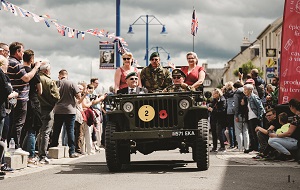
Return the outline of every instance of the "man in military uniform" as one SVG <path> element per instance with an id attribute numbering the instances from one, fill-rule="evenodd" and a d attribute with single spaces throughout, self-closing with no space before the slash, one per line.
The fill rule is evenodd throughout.
<path id="1" fill-rule="evenodd" d="M 186 75 L 179 69 L 174 69 L 172 72 L 172 78 L 173 84 L 167 87 L 162 91 L 165 92 L 181 92 L 192 91 L 196 90 L 194 88 L 190 86 L 185 83 L 184 82 Z"/>
<path id="2" fill-rule="evenodd" d="M 171 74 L 169 70 L 165 68 L 163 68 L 160 64 L 160 60 L 159 53 L 157 52 L 153 52 L 150 57 L 151 64 L 143 69 L 141 72 L 140 76 L 141 78 L 142 84 L 146 89 L 147 87 L 148 92 L 151 93 L 163 90 L 163 89 L 172 84 Z"/>

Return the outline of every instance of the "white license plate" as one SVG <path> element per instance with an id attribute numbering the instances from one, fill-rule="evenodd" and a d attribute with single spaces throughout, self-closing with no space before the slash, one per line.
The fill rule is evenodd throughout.
<path id="1" fill-rule="evenodd" d="M 174 131 L 172 132 L 172 136 L 176 137 L 183 136 L 195 136 L 195 132 L 190 130 L 185 130 L 187 131 Z"/>

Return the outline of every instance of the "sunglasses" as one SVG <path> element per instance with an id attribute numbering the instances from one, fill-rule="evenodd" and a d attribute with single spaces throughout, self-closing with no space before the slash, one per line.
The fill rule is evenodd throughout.
<path id="1" fill-rule="evenodd" d="M 130 78 L 130 80 L 138 80 L 138 78 Z"/>
<path id="2" fill-rule="evenodd" d="M 132 58 L 123 58 L 124 62 L 126 60 L 130 60 Z"/>
<path id="3" fill-rule="evenodd" d="M 158 61 L 160 59 L 157 58 L 153 59 L 155 58 L 151 59 L 151 61 Z"/>
<path id="4" fill-rule="evenodd" d="M 194 58 L 188 57 L 190 58 L 186 58 L 189 59 L 196 59 Z"/>
<path id="5" fill-rule="evenodd" d="M 4 51 L 8 53 L 10 53 L 10 51 L 5 49 L 0 48 L 0 50 Z"/>
<path id="6" fill-rule="evenodd" d="M 176 79 L 180 79 L 182 77 L 180 76 L 174 76 L 171 78 Z"/>

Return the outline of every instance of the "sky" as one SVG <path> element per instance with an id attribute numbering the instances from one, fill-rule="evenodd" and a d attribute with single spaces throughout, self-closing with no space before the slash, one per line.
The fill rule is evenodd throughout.
<path id="1" fill-rule="evenodd" d="M 193 7 L 196 11 L 199 25 L 197 34 L 194 38 L 194 50 L 198 55 L 200 64 L 207 63 L 209 68 L 223 68 L 227 61 L 239 53 L 243 37 L 249 37 L 251 42 L 272 22 L 283 15 L 284 0 L 216 0 L 212 1 L 206 0 L 121 0 L 121 36 L 128 44 L 127 48 L 132 52 L 139 65 L 145 66 L 146 32 L 146 25 L 133 25 L 134 35 L 127 34 L 129 26 L 142 15 L 154 15 L 166 28 L 168 35 L 161 35 L 162 25 L 149 25 L 149 43 L 150 55 L 156 47 L 162 47 L 170 54 L 171 62 L 178 66 L 188 65 L 185 57 L 186 53 L 193 50 L 193 37 L 190 33 Z M 66 69 L 69 73 L 69 79 L 75 82 L 84 81 L 88 82 L 91 77 L 99 77 L 100 87 L 106 90 L 113 84 L 114 69 L 99 69 L 99 41 L 111 40 L 105 37 L 99 38 L 86 33 L 84 40 L 60 35 L 52 22 L 48 28 L 44 22 L 37 23 L 31 18 L 22 18 L 2 9 L 1 5 L 0 16 L 0 42 L 10 43 L 16 41 L 22 42 L 26 49 L 34 50 L 36 58 L 49 60 L 52 66 L 51 77 L 56 80 L 60 69 Z M 32 0 L 10 0 L 9 2 L 17 6 L 39 15 L 47 14 L 59 23 L 82 31 L 95 28 L 103 29 L 112 33 L 116 33 L 116 0 Z M 162 49 L 160 53 L 162 62 L 166 62 L 167 55 Z"/>

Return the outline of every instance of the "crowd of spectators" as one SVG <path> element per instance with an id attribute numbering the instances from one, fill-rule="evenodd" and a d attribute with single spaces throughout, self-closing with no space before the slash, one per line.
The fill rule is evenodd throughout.
<path id="1" fill-rule="evenodd" d="M 285 110 L 278 108 L 278 101 L 279 79 L 276 75 L 273 77 L 270 84 L 266 84 L 262 78 L 258 76 L 258 69 L 252 69 L 245 81 L 242 80 L 243 76 L 240 72 L 239 75 L 240 79 L 234 83 L 229 81 L 221 88 L 214 89 L 212 93 L 213 95 L 211 102 L 208 106 L 210 113 L 210 120 L 213 142 L 213 146 L 210 152 L 225 151 L 231 151 L 247 153 L 254 151 L 258 154 L 252 159 L 265 160 L 297 160 L 297 151 L 300 152 L 300 137 L 299 114 L 300 105 L 298 99 L 291 99 L 288 105 L 284 105 L 289 108 Z M 293 115 L 289 115 L 285 112 L 291 112 L 296 116 L 292 119 Z M 217 139 L 220 143 L 220 148 L 217 150 Z M 226 150 L 225 144 L 230 144 Z M 226 122 L 223 118 L 227 118 Z"/>
<path id="2" fill-rule="evenodd" d="M 99 83 L 97 78 L 91 79 L 90 85 L 83 82 L 76 84 L 68 79 L 68 71 L 64 69 L 60 70 L 58 74 L 59 81 L 54 80 L 50 77 L 51 73 L 51 66 L 49 60 L 42 60 L 36 61 L 34 56 L 34 51 L 29 49 L 25 50 L 25 46 L 19 42 L 14 42 L 9 45 L 4 43 L 0 43 L 0 85 L 1 89 L 0 98 L 0 141 L 1 176 L 6 172 L 14 170 L 5 163 L 5 155 L 19 155 L 28 156 L 28 164 L 49 164 L 48 151 L 50 147 L 57 147 L 59 144 L 59 139 L 62 135 L 62 145 L 67 145 L 69 148 L 69 158 L 75 158 L 83 154 L 93 154 L 106 144 L 102 138 L 103 136 L 104 128 L 103 120 L 105 113 L 105 108 L 102 103 L 106 96 L 97 94 L 95 90 Z M 8 150 L 5 154 L 4 150 Z"/>

